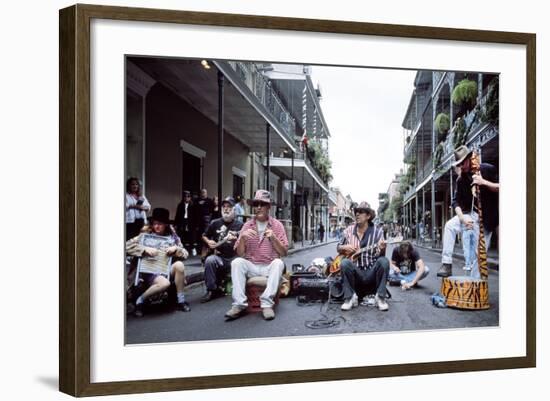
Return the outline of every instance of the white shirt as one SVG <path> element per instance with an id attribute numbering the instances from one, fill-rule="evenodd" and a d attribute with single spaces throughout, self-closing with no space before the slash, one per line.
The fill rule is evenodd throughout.
<path id="1" fill-rule="evenodd" d="M 145 224 L 146 222 L 147 224 L 146 211 L 134 208 L 130 208 L 130 206 L 137 205 L 138 201 L 133 195 L 126 193 L 126 223 L 134 223 L 136 219 L 143 219 Z M 146 207 L 147 211 L 151 209 L 151 205 L 145 197 L 144 195 L 139 198 L 144 200 L 142 205 Z"/>

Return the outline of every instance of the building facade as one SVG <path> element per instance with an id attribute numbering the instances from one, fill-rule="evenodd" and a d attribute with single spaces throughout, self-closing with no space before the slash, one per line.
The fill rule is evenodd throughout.
<path id="1" fill-rule="evenodd" d="M 434 246 L 439 246 L 445 222 L 454 215 L 451 205 L 453 189 L 457 177 L 451 165 L 454 161 L 454 150 L 461 145 L 466 145 L 479 154 L 483 162 L 488 162 L 499 167 L 498 137 L 499 130 L 498 119 L 498 97 L 499 77 L 494 74 L 432 71 L 419 71 L 415 76 L 414 89 L 402 125 L 404 129 L 404 175 L 400 182 L 400 190 L 403 195 L 402 220 L 404 225 L 410 227 L 413 237 L 417 237 L 420 224 L 427 229 L 426 236 Z"/>
<path id="2" fill-rule="evenodd" d="M 251 198 L 258 188 L 270 189 L 275 204 L 271 213 L 284 220 L 290 238 L 297 240 L 311 239 L 311 234 L 321 221 L 328 227 L 328 201 L 330 170 L 319 159 L 328 160 L 328 141 L 330 134 L 320 107 L 321 91 L 312 84 L 309 67 L 301 65 L 283 66 L 262 63 L 183 59 L 168 59 L 141 57 L 128 57 L 126 61 L 126 177 L 134 176 L 140 179 L 145 193 L 153 207 L 164 207 L 170 210 L 172 217 L 185 189 L 196 196 L 202 188 L 207 189 L 209 197 L 230 195 Z M 310 146 L 324 149 L 317 156 L 300 145 L 305 133 L 309 138 Z"/>

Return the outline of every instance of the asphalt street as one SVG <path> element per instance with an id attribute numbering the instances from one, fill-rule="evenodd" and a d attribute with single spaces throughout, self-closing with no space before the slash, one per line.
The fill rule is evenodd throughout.
<path id="1" fill-rule="evenodd" d="M 424 249 L 419 249 L 422 258 L 430 269 L 430 274 L 414 289 L 403 291 L 398 287 L 389 287 L 392 297 L 388 302 L 390 311 L 382 312 L 373 306 L 359 306 L 347 312 L 341 312 L 340 304 L 314 303 L 305 306 L 299 305 L 295 297 L 281 298 L 275 310 L 276 318 L 271 321 L 264 321 L 261 313 L 248 314 L 234 321 L 226 322 L 223 315 L 231 306 L 231 297 L 227 296 L 215 299 L 202 305 L 199 300 L 205 290 L 204 285 L 196 284 L 186 291 L 187 299 L 191 306 L 191 312 L 169 311 L 147 314 L 140 319 L 128 314 L 126 322 L 126 344 L 133 344 L 254 338 L 266 338 L 286 336 L 300 336 L 325 335 L 412 330 L 427 330 L 498 326 L 499 322 L 499 271 L 490 270 L 489 281 L 489 295 L 490 309 L 482 311 L 473 311 L 434 307 L 431 302 L 431 295 L 440 290 L 440 279 L 435 276 L 440 264 L 440 254 Z M 294 253 L 284 259 L 288 268 L 296 262 L 308 266 L 315 257 L 335 256 L 336 244 L 332 243 L 327 245 Z M 336 326 L 311 329 L 305 324 L 320 320 L 334 322 Z M 453 275 L 462 275 L 463 260 L 455 259 Z M 387 256 L 391 255 L 391 246 L 388 246 Z"/>

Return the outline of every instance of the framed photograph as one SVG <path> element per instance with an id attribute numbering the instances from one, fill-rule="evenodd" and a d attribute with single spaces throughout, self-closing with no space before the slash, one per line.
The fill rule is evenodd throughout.
<path id="1" fill-rule="evenodd" d="M 536 365 L 535 45 L 535 34 L 86 5 L 75 5 L 60 11 L 60 391 L 75 396 L 138 393 L 532 367 Z M 170 255 L 154 256 L 150 248 L 167 249 Z"/>

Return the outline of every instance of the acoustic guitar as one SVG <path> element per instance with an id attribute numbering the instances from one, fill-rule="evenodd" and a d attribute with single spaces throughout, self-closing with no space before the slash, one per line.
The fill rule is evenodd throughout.
<path id="1" fill-rule="evenodd" d="M 343 259 L 349 259 L 353 262 L 356 262 L 359 257 L 362 253 L 373 251 L 371 250 L 377 249 L 376 253 L 377 255 L 380 251 L 378 244 L 372 244 L 372 245 L 365 247 L 359 249 L 355 251 L 347 251 L 343 250 L 339 251 L 339 253 L 334 259 L 329 269 L 330 274 L 336 274 L 340 272 L 340 265 Z M 403 240 L 399 241 L 395 241 L 385 242 L 386 246 L 389 245 L 399 244 L 405 242 L 407 242 Z"/>

